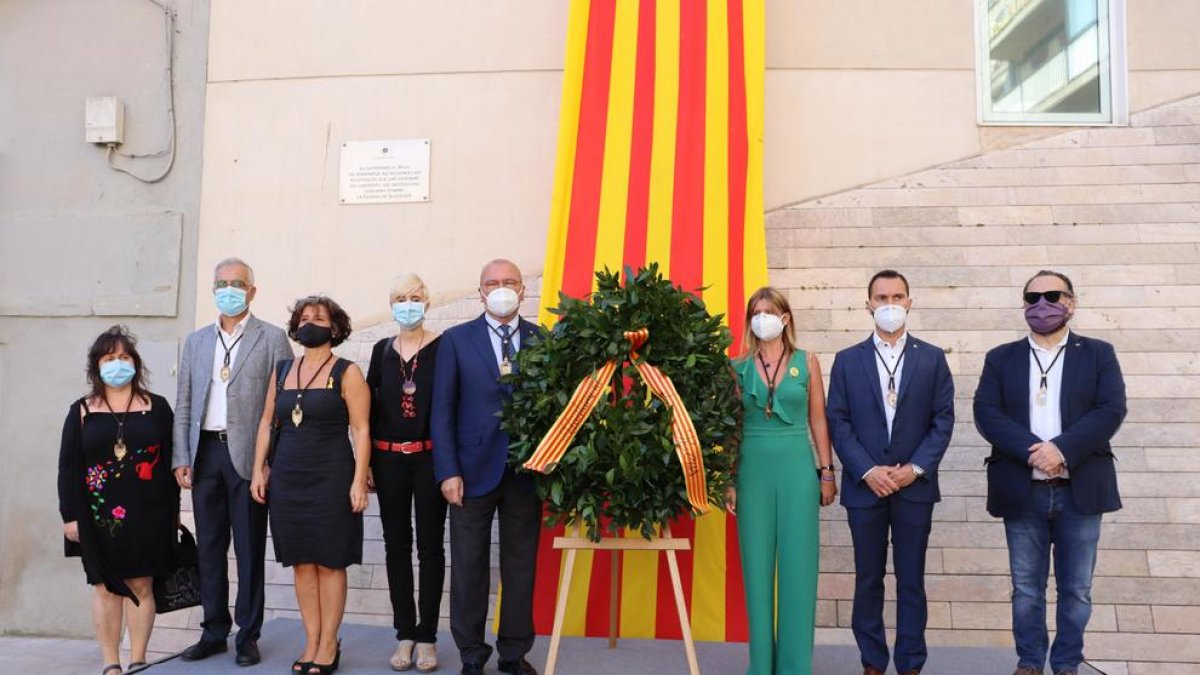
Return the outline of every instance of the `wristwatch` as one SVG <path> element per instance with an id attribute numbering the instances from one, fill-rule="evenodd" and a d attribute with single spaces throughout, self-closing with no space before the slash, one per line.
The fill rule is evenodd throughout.
<path id="1" fill-rule="evenodd" d="M 914 474 L 917 478 L 921 478 L 925 475 L 925 471 L 919 466 L 915 464 L 911 464 Z"/>

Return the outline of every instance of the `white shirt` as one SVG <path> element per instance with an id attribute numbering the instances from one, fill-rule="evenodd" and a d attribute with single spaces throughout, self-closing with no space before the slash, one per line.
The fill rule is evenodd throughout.
<path id="1" fill-rule="evenodd" d="M 872 338 L 876 353 L 882 356 L 888 367 L 886 369 L 877 354 L 874 359 L 879 379 L 887 426 L 890 439 L 896 409 L 887 404 L 887 396 L 889 389 L 889 377 L 887 369 L 894 369 L 892 377 L 896 392 L 899 393 L 903 366 L 902 356 L 907 343 L 907 330 L 898 338 L 894 346 L 888 343 L 879 336 L 878 332 L 872 331 Z M 873 471 L 875 466 L 862 475 L 864 480 Z"/>
<path id="2" fill-rule="evenodd" d="M 227 431 L 227 382 L 223 380 L 220 375 L 225 363 L 225 348 L 230 348 L 230 369 L 236 364 L 237 353 L 240 348 L 240 338 L 244 333 L 250 314 L 249 313 L 234 327 L 233 333 L 224 333 L 219 319 L 214 326 L 217 336 L 214 352 L 210 387 L 202 427 L 205 431 Z"/>
<path id="3" fill-rule="evenodd" d="M 1031 349 L 1029 357 L 1029 424 L 1031 432 L 1043 441 L 1048 441 L 1062 434 L 1061 395 L 1063 365 L 1067 356 L 1065 352 L 1059 357 L 1059 351 L 1064 350 L 1071 336 L 1069 331 L 1052 349 L 1044 349 L 1030 335 L 1028 339 Z M 1041 371 L 1045 368 L 1049 368 L 1046 380 L 1047 384 L 1045 405 L 1039 405 L 1038 400 L 1041 378 Z M 1051 477 L 1041 470 L 1033 468 L 1033 480 L 1045 480 Z M 1054 478 L 1068 478 L 1068 473 L 1064 464 L 1064 469 Z M 1037 366 L 1039 358 L 1041 367 Z"/>
<path id="4" fill-rule="evenodd" d="M 511 341 L 514 353 L 520 349 L 519 315 L 515 315 L 506 322 L 502 322 L 496 319 L 489 314 L 485 314 L 485 319 L 489 327 L 489 336 L 498 366 L 503 362 L 502 341 L 500 336 L 502 332 L 501 325 L 508 325 L 511 329 Z"/>
<path id="5" fill-rule="evenodd" d="M 893 369 L 893 379 L 896 393 L 899 393 L 904 362 L 902 358 L 907 340 L 907 331 L 897 339 L 894 346 L 888 343 L 879 336 L 877 332 L 872 333 L 873 342 L 876 353 L 874 360 L 878 374 L 887 426 L 890 439 L 896 408 L 887 404 L 889 379 L 888 369 Z"/>

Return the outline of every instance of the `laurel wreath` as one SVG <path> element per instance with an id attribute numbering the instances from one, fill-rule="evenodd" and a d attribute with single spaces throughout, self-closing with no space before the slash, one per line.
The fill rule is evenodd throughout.
<path id="1" fill-rule="evenodd" d="M 646 327 L 651 337 L 638 353 L 673 381 L 700 438 L 709 502 L 720 505 L 736 462 L 741 410 L 737 384 L 725 353 L 732 340 L 720 317 L 710 315 L 699 297 L 677 288 L 652 265 L 633 273 L 626 268 L 624 283 L 618 273 L 597 272 L 597 290 L 582 300 L 561 295 L 559 306 L 551 310 L 560 319 L 549 332 L 518 351 L 516 371 L 502 379 L 512 387 L 512 397 L 503 410 L 503 427 L 510 436 L 510 465 L 518 469 L 528 459 L 563 410 L 579 382 L 612 358 L 619 361 L 610 390 L 588 417 L 555 470 L 548 474 L 533 473 L 551 525 L 561 522 L 581 523 L 592 540 L 629 528 L 650 539 L 658 526 L 690 511 L 683 473 L 675 451 L 669 408 L 652 396 L 628 359 L 629 345 L 622 333 Z"/>

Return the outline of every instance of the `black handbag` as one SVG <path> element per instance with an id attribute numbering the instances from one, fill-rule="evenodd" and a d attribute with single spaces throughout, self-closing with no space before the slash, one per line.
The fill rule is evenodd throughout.
<path id="1" fill-rule="evenodd" d="M 272 466 L 275 456 L 281 424 L 277 417 L 273 415 L 270 429 L 266 460 L 266 464 L 268 467 Z M 286 378 L 289 371 L 292 360 L 288 359 L 280 362 L 276 366 L 276 398 L 283 390 Z"/>
<path id="2" fill-rule="evenodd" d="M 197 548 L 195 540 L 191 532 L 181 524 L 178 530 L 179 538 L 174 542 L 172 568 L 169 573 L 154 577 L 153 592 L 156 605 L 156 613 L 161 614 L 201 605 Z"/>

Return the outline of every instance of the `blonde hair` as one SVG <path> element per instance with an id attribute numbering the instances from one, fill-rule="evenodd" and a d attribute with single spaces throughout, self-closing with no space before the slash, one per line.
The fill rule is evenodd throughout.
<path id="1" fill-rule="evenodd" d="M 787 314 L 793 319 L 785 326 L 781 336 L 788 354 L 796 351 L 794 330 L 795 331 L 794 317 L 787 297 L 777 289 L 766 285 L 754 292 L 750 297 L 747 303 L 744 326 L 743 349 L 740 358 L 744 359 L 756 356 L 761 349 L 761 342 L 751 329 L 751 320 L 754 315 L 754 308 L 761 301 L 765 300 L 782 315 Z"/>
<path id="2" fill-rule="evenodd" d="M 406 273 L 396 278 L 392 284 L 389 296 L 389 301 L 397 297 L 405 297 L 418 292 L 424 295 L 428 301 L 428 290 L 425 284 L 421 278 L 415 274 L 411 273 Z"/>

